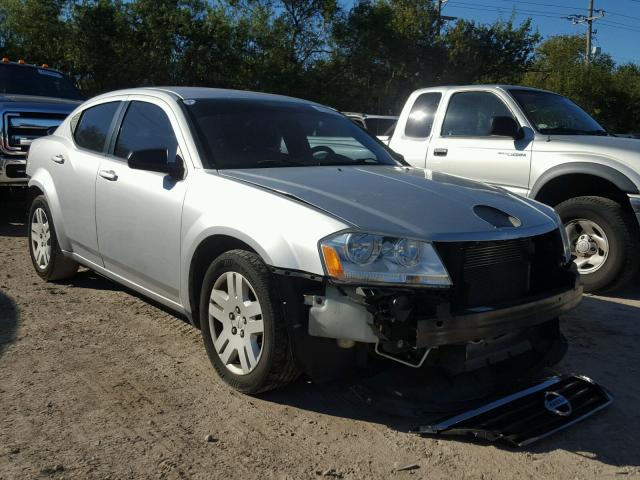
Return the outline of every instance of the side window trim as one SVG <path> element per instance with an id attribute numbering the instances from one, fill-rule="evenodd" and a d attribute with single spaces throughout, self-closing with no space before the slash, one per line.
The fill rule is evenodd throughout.
<path id="1" fill-rule="evenodd" d="M 489 135 L 445 135 L 443 130 L 445 125 L 446 117 L 453 99 L 457 95 L 465 93 L 484 93 L 492 95 L 502 103 L 506 110 L 508 110 L 515 121 L 522 127 L 522 124 L 517 115 L 506 101 L 493 91 L 489 90 L 462 90 L 451 93 L 446 100 L 446 108 L 443 115 L 441 117 L 439 128 L 439 134 L 440 138 L 453 139 L 467 139 L 471 138 L 476 139 L 497 139 L 499 138 Z"/>
<path id="2" fill-rule="evenodd" d="M 115 122 L 122 110 L 124 101 L 120 99 L 110 100 L 92 105 L 84 109 L 73 117 L 79 117 L 75 124 L 71 130 L 71 137 L 74 147 L 79 150 L 87 153 L 91 153 L 97 155 L 107 155 L 110 139 L 113 133 Z M 77 143 L 75 136 L 77 128 L 80 124 L 85 113 L 92 108 L 111 103 L 115 103 L 117 102 L 120 104 L 113 117 L 110 125 L 108 128 L 104 145 L 100 151 L 89 149 L 82 146 Z"/>
<path id="3" fill-rule="evenodd" d="M 131 102 L 129 99 L 123 101 L 119 110 L 117 111 L 112 123 L 106 149 L 105 154 L 112 159 L 116 159 L 122 161 L 127 161 L 123 159 L 118 157 L 113 154 L 118 135 L 122 126 L 126 112 Z"/>

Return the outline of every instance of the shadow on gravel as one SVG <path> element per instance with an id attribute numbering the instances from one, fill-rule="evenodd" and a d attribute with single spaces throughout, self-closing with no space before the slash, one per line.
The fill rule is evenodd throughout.
<path id="1" fill-rule="evenodd" d="M 0 192 L 0 236 L 13 237 L 25 237 L 27 233 L 26 225 L 25 225 L 27 214 L 27 198 L 26 193 L 19 191 L 17 192 Z"/>
<path id="2" fill-rule="evenodd" d="M 1 290 L 0 291 L 0 358 L 3 355 L 8 345 L 14 341 L 19 321 L 18 309 L 13 299 Z"/>
<path id="3" fill-rule="evenodd" d="M 566 320 L 570 353 L 554 373 L 571 373 L 584 374 L 599 382 L 613 393 L 614 399 L 612 406 L 588 419 L 527 447 L 517 449 L 501 444 L 451 437 L 440 437 L 445 441 L 470 442 L 494 446 L 507 451 L 524 451 L 534 453 L 565 451 L 614 466 L 640 466 L 638 447 L 640 443 L 640 417 L 637 407 L 640 403 L 640 350 L 637 346 L 640 336 L 640 307 L 622 304 L 605 298 L 587 297 L 581 307 Z M 451 379 L 441 378 L 430 379 L 423 378 L 424 392 L 411 399 L 397 395 L 407 390 L 395 387 L 403 383 L 402 377 L 407 375 L 400 369 L 390 368 L 388 372 L 380 374 L 374 383 L 384 392 L 384 380 L 388 380 L 385 393 L 378 397 L 369 398 L 372 382 L 358 378 L 347 381 L 315 384 L 301 380 L 287 388 L 260 395 L 263 400 L 333 416 L 383 424 L 395 430 L 409 432 L 442 416 L 437 410 L 438 405 L 433 403 L 440 388 L 447 393 L 443 397 L 472 399 L 475 388 L 478 395 L 482 394 L 482 377 L 469 377 L 467 384 L 455 386 Z M 639 294 L 637 288 L 625 293 L 626 297 Z M 447 411 L 464 411 L 465 407 L 458 406 Z M 415 413 L 426 406 L 420 415 Z M 433 412 L 429 418 L 425 411 Z M 403 415 L 397 414 L 404 408 Z"/>

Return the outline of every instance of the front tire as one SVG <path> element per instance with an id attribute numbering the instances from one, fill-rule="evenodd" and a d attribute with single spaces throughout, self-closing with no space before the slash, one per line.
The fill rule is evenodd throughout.
<path id="1" fill-rule="evenodd" d="M 640 258 L 637 254 L 639 243 L 637 228 L 633 218 L 616 202 L 607 198 L 591 196 L 573 198 L 561 203 L 555 207 L 565 226 L 572 250 L 572 254 L 579 271 L 585 292 L 604 292 L 617 289 L 634 277 L 640 265 Z"/>
<path id="2" fill-rule="evenodd" d="M 215 259 L 206 272 L 202 286 L 200 304 L 200 323 L 204 344 L 211 362 L 218 375 L 228 384 L 242 393 L 255 394 L 286 385 L 299 375 L 291 350 L 280 299 L 272 274 L 262 260 L 254 253 L 242 250 L 232 250 Z"/>
<path id="3" fill-rule="evenodd" d="M 76 274 L 79 267 L 78 263 L 69 258 L 65 257 L 58 243 L 55 228 L 50 210 L 44 196 L 39 194 L 32 202 L 29 212 L 28 220 L 29 236 L 29 251 L 34 268 L 40 277 L 47 281 L 53 281 L 71 278 Z"/>

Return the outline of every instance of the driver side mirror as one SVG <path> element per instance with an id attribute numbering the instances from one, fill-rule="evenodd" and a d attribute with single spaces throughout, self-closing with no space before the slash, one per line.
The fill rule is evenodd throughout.
<path id="1" fill-rule="evenodd" d="M 183 159 L 177 154 L 174 162 L 168 162 L 168 149 L 147 149 L 143 150 L 133 151 L 129 154 L 127 159 L 129 167 L 133 169 L 157 172 L 167 174 L 176 180 L 183 180 L 185 172 Z"/>
<path id="2" fill-rule="evenodd" d="M 524 136 L 524 131 L 512 117 L 506 116 L 496 116 L 491 118 L 490 136 L 500 136 L 513 138 L 515 140 L 521 140 Z"/>

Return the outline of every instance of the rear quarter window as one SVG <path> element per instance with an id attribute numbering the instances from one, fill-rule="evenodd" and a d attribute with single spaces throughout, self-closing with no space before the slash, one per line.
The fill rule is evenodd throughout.
<path id="1" fill-rule="evenodd" d="M 87 109 L 82 112 L 73 132 L 74 140 L 79 147 L 96 152 L 102 153 L 107 139 L 114 116 L 118 109 L 120 102 L 115 102 L 103 103 Z"/>

